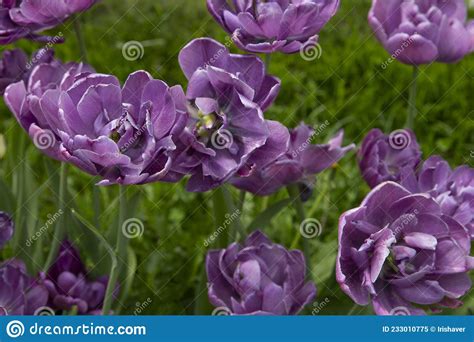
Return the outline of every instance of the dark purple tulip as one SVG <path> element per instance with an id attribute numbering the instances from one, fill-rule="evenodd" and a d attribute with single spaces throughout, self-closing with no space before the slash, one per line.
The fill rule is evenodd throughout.
<path id="1" fill-rule="evenodd" d="M 51 157 L 71 163 L 91 175 L 99 175 L 103 178 L 102 185 L 115 184 L 140 184 L 157 181 L 176 181 L 182 176 L 172 171 L 174 152 L 176 148 L 175 141 L 184 128 L 187 118 L 183 92 L 179 86 L 170 88 L 162 81 L 153 79 L 148 73 L 141 71 L 131 74 L 122 89 L 117 78 L 110 75 L 91 73 L 85 66 L 73 64 L 59 69 L 44 64 L 37 67 L 30 77 L 28 88 L 21 82 L 9 86 L 6 91 L 5 98 L 7 104 L 38 147 Z"/>
<path id="2" fill-rule="evenodd" d="M 72 15 L 86 10 L 92 6 L 98 0 L 76 0 L 72 1 L 62 0 L 57 0 L 53 1 L 49 0 L 4 0 L 0 2 L 0 44 L 9 44 L 21 38 L 27 38 L 37 40 L 48 40 L 48 37 L 41 37 L 37 33 L 56 26 L 67 19 Z"/>
<path id="3" fill-rule="evenodd" d="M 386 136 L 380 129 L 373 129 L 366 136 L 358 153 L 359 166 L 363 177 L 367 183 L 372 188 L 385 181 L 392 181 L 399 182 L 402 172 L 413 172 L 421 160 L 421 150 L 417 142 L 416 137 L 412 131 L 407 129 L 397 130 Z"/>
<path id="4" fill-rule="evenodd" d="M 289 251 L 282 246 L 271 242 L 262 232 L 257 231 L 248 236 L 243 247 L 237 243 L 232 244 L 226 249 L 209 251 L 206 261 L 206 266 L 209 284 L 208 294 L 211 303 L 220 309 L 234 315 L 296 315 L 309 303 L 313 300 L 316 294 L 316 288 L 313 282 L 305 282 L 306 266 L 304 257 L 300 250 Z"/>
<path id="5" fill-rule="evenodd" d="M 209 38 L 195 39 L 184 48 L 178 57 L 182 69 L 189 81 L 186 97 L 189 102 L 188 109 L 190 119 L 182 139 L 182 150 L 179 161 L 184 172 L 193 174 L 187 186 L 189 191 L 206 191 L 228 181 L 244 164 L 254 151 L 265 144 L 270 134 L 269 122 L 264 119 L 263 111 L 269 107 L 277 95 L 280 87 L 280 80 L 266 74 L 264 64 L 258 57 L 230 54 L 226 47 Z"/>
<path id="6" fill-rule="evenodd" d="M 93 281 L 87 279 L 87 271 L 76 248 L 67 240 L 62 243 L 58 257 L 46 274 L 42 274 L 42 280 L 49 293 L 49 306 L 55 310 L 71 310 L 75 305 L 80 314 L 95 314 L 100 313 L 105 295 L 108 280 L 106 276 Z"/>
<path id="7" fill-rule="evenodd" d="M 369 15 L 369 22 L 378 39 L 392 56 L 405 64 L 416 65 L 432 63 L 436 61 L 450 63 L 459 61 L 467 54 L 471 53 L 474 49 L 474 21 L 467 22 L 467 12 L 465 0 L 374 0 Z"/>
<path id="8" fill-rule="evenodd" d="M 402 175 L 401 184 L 413 192 L 422 192 L 429 193 L 439 204 L 444 214 L 449 215 L 468 228 L 472 239 L 474 239 L 474 169 L 464 165 L 452 170 L 448 163 L 439 156 L 433 156 L 426 160 L 417 172 L 418 173 L 410 172 Z"/>
<path id="9" fill-rule="evenodd" d="M 439 310 L 444 307 L 454 308 L 462 304 L 459 299 L 471 289 L 471 280 L 468 272 L 474 268 L 474 258 L 470 256 L 471 243 L 469 234 L 466 228 L 450 216 L 443 214 L 440 205 L 427 194 L 414 194 L 395 182 L 385 182 L 373 189 L 360 206 L 343 214 L 339 222 L 339 248 L 336 277 L 344 292 L 348 295 L 359 305 L 366 305 L 372 302 L 376 315 L 423 315 L 428 310 Z"/>
<path id="10" fill-rule="evenodd" d="M 15 83 L 21 80 L 27 82 L 33 68 L 37 65 L 44 63 L 52 63 L 55 51 L 51 50 L 42 49 L 33 54 L 31 61 L 22 49 L 16 49 L 12 50 L 5 50 L 0 61 L 0 95 L 2 95 L 8 85 Z"/>
<path id="11" fill-rule="evenodd" d="M 339 0 L 276 0 L 272 1 L 258 0 L 229 1 L 225 0 L 207 0 L 208 8 L 210 12 L 218 22 L 228 33 L 232 34 L 232 38 L 236 45 L 243 50 L 256 53 L 270 53 L 278 51 L 285 53 L 296 53 L 303 47 L 316 44 L 319 33 L 325 24 L 332 18 L 339 8 Z"/>
<path id="12" fill-rule="evenodd" d="M 47 304 L 48 297 L 48 293 L 45 287 L 36 283 L 34 280 L 27 275 L 25 266 L 21 261 L 12 259 L 0 264 L 0 316 L 11 315 L 32 315 L 39 309 Z"/>
<path id="13" fill-rule="evenodd" d="M 259 195 L 269 195 L 277 191 L 283 187 L 293 184 L 300 184 L 309 189 L 314 188 L 315 175 L 329 168 L 341 159 L 349 151 L 355 148 L 353 144 L 342 148 L 343 134 L 342 130 L 326 144 L 319 144 L 317 145 L 312 143 L 316 136 L 314 130 L 310 127 L 304 124 L 300 124 L 297 128 L 292 130 L 289 134 L 283 130 L 272 134 L 273 140 L 280 139 L 279 145 L 284 145 L 285 138 L 287 147 L 283 154 L 270 159 L 262 158 L 262 154 L 254 155 L 249 162 L 248 165 L 239 172 L 239 177 L 232 178 L 232 184 L 238 188 Z"/>
<path id="14" fill-rule="evenodd" d="M 0 249 L 12 238 L 14 230 L 14 225 L 11 216 L 4 212 L 0 212 Z"/>

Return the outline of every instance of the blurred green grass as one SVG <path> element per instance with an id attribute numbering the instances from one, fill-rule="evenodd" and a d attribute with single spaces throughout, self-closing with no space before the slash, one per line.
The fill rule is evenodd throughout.
<path id="1" fill-rule="evenodd" d="M 276 103 L 266 114 L 266 118 L 279 120 L 292 128 L 302 121 L 315 126 L 327 120 L 330 124 L 319 137 L 323 141 L 340 128 L 346 129 L 346 143 L 358 143 L 371 128 L 378 127 L 386 131 L 402 127 L 405 120 L 411 71 L 409 67 L 393 61 L 385 70 L 381 66 L 389 57 L 373 36 L 366 19 L 370 0 L 344 0 L 338 14 L 321 33 L 322 56 L 311 63 L 297 55 L 276 55 L 272 57 L 270 72 L 282 79 L 282 88 Z M 217 228 L 213 222 L 211 194 L 187 194 L 182 184 L 155 184 L 129 189 L 142 197 L 134 216 L 144 220 L 145 231 L 142 237 L 131 242 L 137 255 L 138 269 L 130 298 L 124 304 L 122 312 L 131 314 L 143 303 L 152 300 L 140 314 L 192 314 L 196 288 L 204 263 L 203 241 Z M 143 69 L 170 84 L 187 84 L 176 59 L 180 49 L 193 38 L 208 36 L 224 42 L 226 35 L 206 11 L 205 0 L 176 0 L 104 0 L 80 18 L 87 43 L 89 62 L 100 72 L 116 74 L 122 81 L 134 70 Z M 440 154 L 454 166 L 464 163 L 474 165 L 474 54 L 455 65 L 435 64 L 421 68 L 418 102 L 419 113 L 415 130 L 426 157 L 433 154 Z M 350 154 L 333 170 L 327 172 L 319 178 L 314 197 L 307 203 L 308 211 L 320 195 L 320 202 L 313 215 L 324 224 L 321 238 L 312 240 L 312 274 L 320 293 L 316 301 L 327 303 L 319 314 L 346 314 L 353 304 L 338 288 L 333 273 L 337 247 L 337 221 L 341 213 L 358 205 L 369 189 L 359 175 L 354 154 Z M 92 219 L 92 179 L 73 169 L 69 185 L 73 189 L 77 210 Z M 95 274 L 103 274 L 107 268 L 107 261 L 103 252 L 83 230 L 75 229 L 72 237 L 82 246 L 81 253 L 86 257 Z M 276 241 L 289 247 L 297 231 L 291 222 L 292 208 L 287 208 L 270 225 L 261 228 Z M 108 233 L 116 229 L 115 199 L 117 188 L 99 189 L 102 195 L 100 229 Z M 67 37 L 66 43 L 56 47 L 57 56 L 65 61 L 76 60 L 80 54 L 71 22 L 57 29 Z M 31 166 L 28 171 L 33 183 L 42 184 L 52 173 L 44 164 L 46 159 L 30 146 L 28 157 Z M 243 219 L 247 223 L 266 206 L 285 197 L 286 193 L 282 192 L 268 201 L 254 197 L 244 206 Z M 54 188 L 49 186 L 38 194 L 39 207 L 38 220 L 45 221 L 49 212 L 54 212 Z M 143 58 L 133 62 L 125 60 L 121 50 L 124 43 L 132 40 L 146 42 Z M 5 106 L 1 105 L 0 132 L 12 137 L 19 131 Z M 10 181 L 16 171 L 7 159 L 0 161 L 3 177 Z M 23 42 L 16 44 L 31 52 L 41 46 L 34 43 Z M 471 293 L 465 307 L 451 313 L 464 314 L 474 303 Z M 7 139 L 7 155 L 13 153 L 12 139 Z M 371 313 L 370 309 L 357 308 L 354 313 Z"/>

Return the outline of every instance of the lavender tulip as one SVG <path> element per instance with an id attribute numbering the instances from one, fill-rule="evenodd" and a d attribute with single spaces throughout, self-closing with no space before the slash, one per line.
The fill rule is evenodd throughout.
<path id="1" fill-rule="evenodd" d="M 474 258 L 470 256 L 471 243 L 467 228 L 450 216 L 443 214 L 440 205 L 427 194 L 414 194 L 395 182 L 385 182 L 373 189 L 360 206 L 343 214 L 339 222 L 339 251 L 337 259 L 337 279 L 343 291 L 359 305 L 366 305 L 372 302 L 376 315 L 423 315 L 428 310 L 439 310 L 445 307 L 455 308 L 462 304 L 458 299 L 469 291 L 472 285 L 468 272 L 474 268 Z"/>
<path id="2" fill-rule="evenodd" d="M 12 238 L 14 230 L 14 225 L 11 217 L 7 213 L 3 212 L 0 211 L 0 249 Z"/>
<path id="3" fill-rule="evenodd" d="M 316 292 L 315 284 L 305 281 L 306 266 L 303 254 L 297 250 L 289 251 L 282 246 L 271 242 L 262 232 L 256 231 L 247 237 L 244 246 L 234 243 L 230 245 L 227 249 L 210 251 L 207 256 L 206 265 L 209 284 L 208 294 L 212 304 L 222 310 L 235 315 L 296 315 L 309 303 L 314 299 Z"/>
<path id="4" fill-rule="evenodd" d="M 140 184 L 158 181 L 177 181 L 182 175 L 172 171 L 174 152 L 176 148 L 175 141 L 184 128 L 187 118 L 183 92 L 179 86 L 170 88 L 162 81 L 153 79 L 148 73 L 141 71 L 131 74 L 122 89 L 116 77 L 110 75 L 91 73 L 85 66 L 73 64 L 58 70 L 53 66 L 41 65 L 31 75 L 27 89 L 22 81 L 8 87 L 5 93 L 5 99 L 7 104 L 38 147 L 51 157 L 71 163 L 91 175 L 98 175 L 102 177 L 101 185 L 118 184 Z"/>
<path id="5" fill-rule="evenodd" d="M 388 135 L 383 134 L 379 129 L 373 129 L 366 136 L 358 153 L 359 166 L 363 177 L 367 183 L 372 188 L 385 181 L 392 181 L 399 182 L 402 173 L 413 172 L 421 160 L 421 150 L 417 142 L 416 137 L 411 130 L 397 130 Z"/>
<path id="6" fill-rule="evenodd" d="M 401 184 L 413 192 L 422 192 L 427 193 L 435 199 L 439 204 L 444 214 L 449 215 L 468 228 L 472 239 L 474 239 L 474 169 L 464 165 L 452 170 L 447 162 L 438 156 L 433 156 L 424 162 L 417 172 L 408 172 L 402 175 Z"/>
<path id="7" fill-rule="evenodd" d="M 238 47 L 246 51 L 257 53 L 270 53 L 278 51 L 285 53 L 296 53 L 304 47 L 316 45 L 318 39 L 318 35 L 323 27 L 335 14 L 339 7 L 339 0 L 277 0 L 273 1 L 257 0 L 231 1 L 232 3 L 226 0 L 207 0 L 208 8 L 210 12 L 221 26 L 232 35 L 232 39 Z"/>
<path id="8" fill-rule="evenodd" d="M 74 14 L 85 11 L 91 7 L 98 0 L 78 0 L 72 1 L 58 0 L 53 3 L 49 0 L 37 0 L 33 1 L 21 0 L 4 0 L 0 2 L 0 44 L 9 44 L 21 38 L 26 38 L 45 41 L 49 39 L 48 37 L 42 37 L 37 33 L 56 26 Z"/>
<path id="9" fill-rule="evenodd" d="M 270 123 L 264 119 L 263 113 L 272 103 L 279 91 L 280 80 L 266 74 L 264 65 L 260 59 L 254 56 L 233 55 L 222 45 L 211 39 L 204 38 L 193 41 L 183 48 L 178 58 L 182 69 L 189 81 L 186 97 L 189 102 L 188 109 L 190 119 L 181 140 L 182 146 L 179 161 L 184 173 L 192 173 L 188 186 L 189 191 L 206 191 L 228 181 L 244 164 L 254 151 L 265 144 L 270 134 Z"/>
<path id="10" fill-rule="evenodd" d="M 49 306 L 55 310 L 70 310 L 77 306 L 78 314 L 100 314 L 108 282 L 107 277 L 101 277 L 96 280 L 89 280 L 86 276 L 88 273 L 81 259 L 78 250 L 67 240 L 62 243 L 58 257 L 47 273 L 41 275 L 42 281 L 49 293 Z"/>
<path id="11" fill-rule="evenodd" d="M 416 65 L 432 63 L 436 61 L 450 63 L 460 61 L 465 55 L 474 51 L 474 20 L 466 23 L 467 17 L 466 5 L 464 0 L 374 0 L 369 15 L 369 22 L 378 39 L 392 56 L 405 64 Z"/>
<path id="12" fill-rule="evenodd" d="M 238 188 L 259 195 L 269 195 L 277 191 L 283 187 L 293 184 L 299 184 L 308 189 L 313 189 L 316 175 L 329 168 L 341 159 L 349 151 L 356 147 L 352 144 L 342 148 L 343 134 L 342 130 L 326 144 L 318 145 L 311 143 L 315 137 L 315 131 L 310 127 L 304 124 L 300 124 L 296 129 L 292 130 L 290 134 L 284 131 L 272 133 L 273 140 L 277 139 L 281 140 L 280 145 L 286 140 L 286 148 L 283 153 L 270 159 L 261 158 L 263 154 L 253 155 L 246 167 L 239 172 L 239 176 L 232 179 L 232 184 Z"/>
<path id="13" fill-rule="evenodd" d="M 7 50 L 3 52 L 2 58 L 0 61 L 0 95 L 3 95 L 7 86 L 21 80 L 27 82 L 30 75 L 35 66 L 44 63 L 50 63 L 53 61 L 54 51 L 50 49 L 48 50 L 42 49 L 33 54 L 30 62 L 27 56 L 23 50 L 19 49 L 15 49 L 13 50 Z"/>
<path id="14" fill-rule="evenodd" d="M 11 315 L 33 315 L 39 309 L 47 304 L 48 293 L 45 287 L 37 283 L 27 275 L 25 266 L 21 261 L 12 259 L 0 264 L 0 316 Z"/>

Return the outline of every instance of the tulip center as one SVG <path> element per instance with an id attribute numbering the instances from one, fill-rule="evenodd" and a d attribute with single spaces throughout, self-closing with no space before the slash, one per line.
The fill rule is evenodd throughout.
<path id="1" fill-rule="evenodd" d="M 212 143 L 212 141 L 223 124 L 223 120 L 219 114 L 214 112 L 212 113 L 205 113 L 197 108 L 193 106 L 189 106 L 188 111 L 193 119 L 195 120 L 194 131 L 195 136 L 203 143 L 207 146 Z"/>

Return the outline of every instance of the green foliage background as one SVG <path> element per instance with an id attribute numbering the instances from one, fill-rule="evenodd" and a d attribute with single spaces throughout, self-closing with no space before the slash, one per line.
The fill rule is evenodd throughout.
<path id="1" fill-rule="evenodd" d="M 272 55 L 270 72 L 282 79 L 282 88 L 276 103 L 266 114 L 266 118 L 279 120 L 291 128 L 303 121 L 316 127 L 328 120 L 329 125 L 318 138 L 322 142 L 339 129 L 344 127 L 346 134 L 345 143 L 358 143 L 371 128 L 378 127 L 386 131 L 402 127 L 405 121 L 409 86 L 412 73 L 409 67 L 393 61 L 385 70 L 381 66 L 389 57 L 373 36 L 366 19 L 370 4 L 367 0 L 344 0 L 339 12 L 321 33 L 322 57 L 309 63 L 297 55 Z M 182 184 L 158 184 L 128 188 L 129 195 L 136 206 L 130 206 L 130 216 L 143 220 L 145 227 L 144 236 L 131 242 L 136 255 L 137 271 L 129 298 L 122 303 L 121 313 L 134 314 L 142 306 L 141 314 L 193 314 L 197 286 L 200 281 L 204 263 L 204 241 L 217 227 L 213 219 L 211 193 L 199 194 L 186 193 Z M 89 62 L 100 72 L 116 74 L 123 82 L 129 73 L 143 68 L 169 84 L 187 84 L 176 59 L 180 49 L 193 38 L 208 36 L 225 43 L 226 35 L 208 13 L 204 0 L 104 0 L 80 18 L 86 39 Z M 455 65 L 435 64 L 421 68 L 418 102 L 419 114 L 415 130 L 425 155 L 441 154 L 454 166 L 464 163 L 474 165 L 474 54 Z M 334 279 L 334 267 L 337 250 L 337 222 L 341 213 L 358 205 L 369 189 L 360 177 L 354 153 L 350 153 L 335 169 L 326 172 L 319 177 L 313 198 L 306 205 L 311 215 L 323 223 L 322 237 L 311 240 L 312 277 L 318 286 L 319 315 L 347 314 L 354 305 L 340 290 Z M 58 177 L 58 164 L 41 155 L 27 139 L 25 152 L 20 143 L 23 134 L 5 106 L 0 104 L 0 132 L 6 136 L 7 154 L 0 161 L 0 174 L 5 184 L 12 184 L 20 169 L 20 161 L 26 157 L 27 195 L 21 203 L 32 233 L 48 219 L 48 214 L 55 212 Z M 117 188 L 100 188 L 94 195 L 94 179 L 72 169 L 69 185 L 74 208 L 111 237 L 117 229 Z M 70 237 L 78 244 L 94 275 L 107 273 L 108 259 L 105 251 L 85 229 L 69 217 L 67 221 Z M 290 247 L 298 233 L 298 225 L 292 224 L 293 208 L 286 208 L 263 230 L 277 242 Z M 56 47 L 56 55 L 64 61 L 77 60 L 80 54 L 71 22 L 57 29 L 67 37 L 66 43 Z M 249 224 L 256 215 L 273 203 L 286 197 L 286 192 L 282 192 L 268 200 L 249 196 L 243 211 L 244 223 Z M 132 40 L 145 42 L 144 57 L 133 63 L 122 57 L 122 44 Z M 32 254 L 29 248 L 19 251 L 3 250 L 3 258 L 18 255 L 26 259 L 32 269 L 41 264 L 42 254 Z M 465 297 L 466 306 L 447 314 L 466 314 L 474 305 L 473 293 Z M 2 209 L 15 208 L 15 200 L 2 188 Z M 42 46 L 29 42 L 16 44 L 31 52 Z M 372 314 L 371 308 L 355 307 L 354 314 Z M 43 251 L 47 251 L 50 238 L 47 234 L 40 239 Z M 94 206 L 100 210 L 100 216 L 94 217 Z"/>

